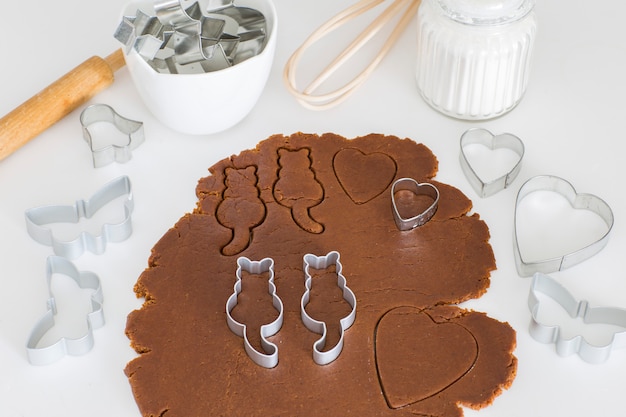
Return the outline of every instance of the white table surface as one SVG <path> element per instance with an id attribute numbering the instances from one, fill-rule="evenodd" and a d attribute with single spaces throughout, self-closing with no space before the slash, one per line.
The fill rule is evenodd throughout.
<path id="1" fill-rule="evenodd" d="M 130 162 L 93 169 L 89 149 L 82 138 L 77 110 L 0 163 L 0 416 L 139 416 L 123 367 L 135 356 L 124 333 L 127 313 L 141 305 L 131 289 L 146 264 L 151 248 L 161 235 L 196 204 L 195 185 L 213 163 L 250 147 L 273 133 L 334 132 L 350 137 L 376 132 L 411 138 L 430 147 L 439 159 L 440 169 L 436 179 L 457 186 L 473 200 L 475 209 L 489 225 L 498 268 L 492 275 L 492 284 L 485 297 L 465 304 L 511 324 L 517 331 L 518 374 L 512 386 L 482 411 L 465 410 L 466 416 L 624 416 L 624 373 L 626 369 L 626 350 L 616 351 L 605 364 L 589 365 L 576 356 L 561 359 L 550 345 L 539 344 L 529 336 L 527 298 L 530 279 L 518 277 L 514 265 L 512 237 L 515 196 L 523 181 L 538 174 L 555 174 L 570 181 L 579 191 L 597 194 L 609 203 L 616 216 L 608 246 L 598 255 L 573 268 L 554 274 L 576 297 L 588 299 L 592 304 L 626 308 L 626 198 L 621 181 L 626 177 L 624 120 L 626 115 L 626 27 L 623 23 L 626 3 L 607 0 L 559 2 L 537 1 L 539 27 L 529 88 L 519 107 L 497 120 L 470 123 L 445 117 L 428 107 L 417 92 L 414 79 L 415 21 L 368 82 L 341 106 L 324 112 L 312 112 L 298 105 L 283 86 L 282 71 L 288 57 L 314 28 L 351 3 L 347 0 L 320 0 L 313 2 L 275 0 L 279 21 L 279 38 L 274 66 L 262 98 L 246 119 L 228 131 L 207 137 L 186 136 L 169 130 L 152 117 L 137 96 L 126 69 L 119 70 L 115 83 L 90 102 L 111 104 L 119 113 L 145 122 L 146 142 L 135 151 Z M 106 325 L 95 331 L 95 348 L 85 356 L 67 357 L 49 366 L 31 366 L 27 360 L 25 343 L 34 324 L 45 311 L 48 292 L 45 281 L 45 260 L 52 250 L 31 240 L 25 229 L 24 213 L 27 208 L 48 204 L 72 204 L 75 200 L 87 198 L 106 182 L 121 175 L 129 175 L 135 192 L 134 233 L 128 241 L 111 244 L 104 255 L 84 255 L 74 262 L 81 269 L 95 271 L 102 279 Z M 120 46 L 113 36 L 124 1 L 34 0 L 6 3 L 2 10 L 3 36 L 0 72 L 0 114 L 5 114 L 91 55 L 105 56 Z M 527 145 L 522 171 L 511 188 L 481 200 L 465 179 L 458 160 L 460 135 L 469 127 L 484 127 L 495 133 L 512 132 Z M 341 42 L 334 36 L 334 43 L 321 50 L 330 50 Z M 318 50 L 313 58 L 324 59 Z"/>

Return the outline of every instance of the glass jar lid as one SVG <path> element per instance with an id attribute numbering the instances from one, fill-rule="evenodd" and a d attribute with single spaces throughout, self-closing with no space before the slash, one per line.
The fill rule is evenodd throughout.
<path id="1" fill-rule="evenodd" d="M 536 0 L 435 0 L 448 17 L 458 22 L 471 25 L 496 25 L 508 23 L 521 19 L 533 9 Z"/>

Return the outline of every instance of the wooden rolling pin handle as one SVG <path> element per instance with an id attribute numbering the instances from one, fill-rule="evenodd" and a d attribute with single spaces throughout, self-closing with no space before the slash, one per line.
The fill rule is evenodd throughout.
<path id="1" fill-rule="evenodd" d="M 0 119 L 0 160 L 4 159 L 30 140 L 34 138 L 108 86 L 114 81 L 114 72 L 125 65 L 122 50 L 118 50 L 103 59 L 96 56 L 90 58 Z"/>

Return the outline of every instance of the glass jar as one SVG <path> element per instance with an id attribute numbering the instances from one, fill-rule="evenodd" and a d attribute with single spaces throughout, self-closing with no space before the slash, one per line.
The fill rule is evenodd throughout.
<path id="1" fill-rule="evenodd" d="M 417 17 L 418 34 L 416 75 L 418 88 L 422 96 L 432 107 L 445 114 L 457 118 L 469 120 L 482 120 L 497 117 L 513 109 L 520 101 L 527 87 L 531 58 L 537 25 L 533 0 L 423 0 Z"/>

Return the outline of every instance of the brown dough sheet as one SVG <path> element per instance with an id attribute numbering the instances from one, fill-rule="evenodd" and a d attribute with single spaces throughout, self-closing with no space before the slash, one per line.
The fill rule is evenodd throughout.
<path id="1" fill-rule="evenodd" d="M 218 162 L 197 185 L 198 205 L 193 212 L 185 215 L 154 245 L 148 267 L 138 279 L 135 291 L 146 300 L 142 308 L 129 314 L 126 331 L 133 347 L 140 353 L 125 369 L 141 413 L 145 416 L 189 417 L 200 416 L 315 416 L 326 415 L 385 416 L 462 416 L 461 404 L 474 408 L 484 407 L 511 384 L 516 372 L 515 333 L 508 324 L 489 318 L 486 314 L 461 309 L 453 304 L 481 296 L 488 289 L 490 272 L 496 268 L 487 226 L 477 214 L 468 215 L 472 202 L 454 187 L 433 180 L 439 164 L 430 149 L 411 140 L 375 134 L 349 140 L 335 134 L 313 135 L 299 133 L 289 136 L 274 135 L 254 148 Z M 276 291 L 284 303 L 284 325 L 270 340 L 279 348 L 279 364 L 271 370 L 255 365 L 243 350 L 243 339 L 231 332 L 225 322 L 225 302 L 233 292 L 237 256 L 253 259 L 274 258 Z M 339 251 L 347 284 L 357 296 L 356 323 L 345 332 L 345 344 L 339 359 L 324 367 L 312 361 L 312 344 L 320 337 L 303 326 L 300 317 L 300 300 L 304 291 L 303 254 L 324 255 L 332 250 Z M 435 183 L 441 195 L 437 212 L 428 224 L 412 231 L 397 231 L 391 211 L 390 187 L 393 180 L 403 177 Z M 233 316 L 247 325 L 251 343 L 260 350 L 259 327 L 275 319 L 277 312 L 271 305 L 265 276 L 246 282 Z M 328 271 L 312 284 L 315 291 L 307 310 L 312 317 L 328 322 L 329 347 L 339 338 L 339 320 L 351 310 L 333 283 L 333 271 Z M 408 211 L 415 196 L 404 196 L 397 201 Z"/>

